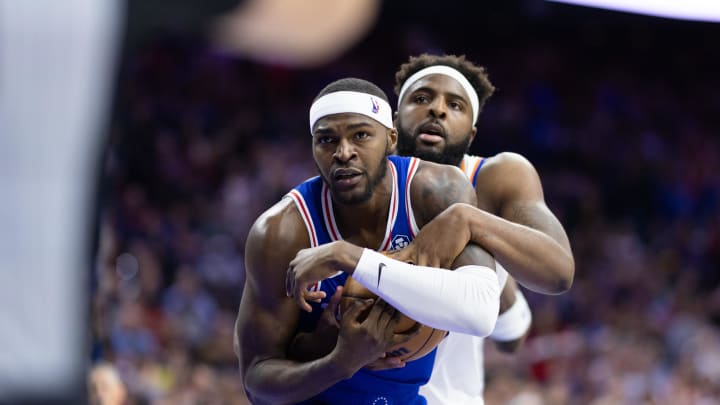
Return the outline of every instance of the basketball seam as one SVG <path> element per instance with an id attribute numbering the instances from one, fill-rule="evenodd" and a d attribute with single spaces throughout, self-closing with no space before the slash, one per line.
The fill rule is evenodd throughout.
<path id="1" fill-rule="evenodd" d="M 414 352 L 407 356 L 406 359 L 410 359 L 412 357 L 416 354 L 423 350 L 423 349 L 429 342 L 434 335 L 438 330 L 437 329 L 433 329 L 433 330 L 422 345 Z M 411 359 L 414 360 L 416 359 Z"/>
<path id="2" fill-rule="evenodd" d="M 374 297 L 364 296 L 355 295 L 349 294 L 344 294 L 343 293 L 342 298 L 361 299 L 363 300 L 368 299 L 374 299 Z"/>

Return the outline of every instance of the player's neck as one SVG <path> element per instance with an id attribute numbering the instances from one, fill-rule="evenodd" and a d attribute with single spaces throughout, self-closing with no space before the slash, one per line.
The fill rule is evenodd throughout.
<path id="1" fill-rule="evenodd" d="M 333 209 L 336 223 L 341 234 L 345 240 L 358 245 L 375 249 L 379 247 L 385 236 L 393 189 L 392 177 L 388 171 L 381 182 L 375 187 L 372 197 L 364 203 L 347 205 L 334 202 Z"/>

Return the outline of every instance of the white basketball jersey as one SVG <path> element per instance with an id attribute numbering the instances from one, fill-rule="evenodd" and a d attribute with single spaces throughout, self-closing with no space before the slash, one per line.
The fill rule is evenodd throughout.
<path id="1" fill-rule="evenodd" d="M 484 377 L 484 358 L 483 349 L 485 338 L 459 333 L 451 333 L 439 344 L 431 377 L 428 383 L 420 387 L 420 392 L 427 400 L 429 405 L 483 405 Z M 501 291 L 504 287 L 508 278 L 508 272 L 496 261 L 496 269 Z"/>

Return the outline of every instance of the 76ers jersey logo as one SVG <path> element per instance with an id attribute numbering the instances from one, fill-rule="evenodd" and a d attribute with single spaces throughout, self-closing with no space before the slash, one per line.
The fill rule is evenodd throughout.
<path id="1" fill-rule="evenodd" d="M 389 250 L 391 251 L 398 250 L 402 249 L 406 247 L 410 244 L 410 239 L 408 236 L 404 235 L 396 235 L 393 239 Z"/>

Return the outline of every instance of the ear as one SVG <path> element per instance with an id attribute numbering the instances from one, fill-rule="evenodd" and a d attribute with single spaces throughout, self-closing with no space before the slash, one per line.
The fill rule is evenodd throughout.
<path id="1" fill-rule="evenodd" d="M 475 136 L 476 136 L 477 130 L 476 126 L 473 125 L 470 136 L 470 143 L 469 141 L 468 145 L 471 145 L 474 140 Z"/>
<path id="2" fill-rule="evenodd" d="M 393 128 L 387 131 L 388 137 L 387 148 L 386 153 L 389 154 L 393 154 L 395 153 L 397 144 L 398 136 L 397 129 Z"/>

